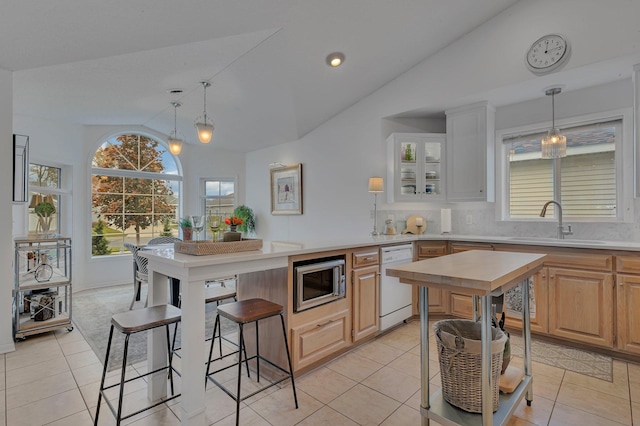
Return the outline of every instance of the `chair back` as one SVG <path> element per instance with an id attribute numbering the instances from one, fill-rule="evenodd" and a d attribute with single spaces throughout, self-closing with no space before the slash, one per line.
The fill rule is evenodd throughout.
<path id="1" fill-rule="evenodd" d="M 137 269 L 136 273 L 139 280 L 143 281 L 147 281 L 148 271 L 147 267 L 148 259 L 144 257 L 139 256 L 140 247 L 136 245 L 129 243 L 124 243 L 124 246 L 130 250 L 132 254 L 133 258 L 136 263 Z"/>
<path id="2" fill-rule="evenodd" d="M 172 242 L 181 241 L 183 240 L 179 238 L 171 236 L 160 236 L 162 237 L 151 238 L 153 239 L 149 240 L 148 245 L 165 244 L 174 243 Z"/>

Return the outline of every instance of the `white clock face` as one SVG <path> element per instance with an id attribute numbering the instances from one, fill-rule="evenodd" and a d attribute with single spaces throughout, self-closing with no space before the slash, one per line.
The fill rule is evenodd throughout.
<path id="1" fill-rule="evenodd" d="M 569 46 L 566 40 L 560 35 L 553 34 L 545 36 L 536 41 L 529 49 L 527 53 L 526 60 L 528 66 L 531 71 L 539 73 L 551 71 L 557 68 L 568 59 Z"/>

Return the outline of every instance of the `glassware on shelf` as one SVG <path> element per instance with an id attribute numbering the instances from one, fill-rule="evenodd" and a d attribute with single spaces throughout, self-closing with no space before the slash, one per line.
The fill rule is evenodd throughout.
<path id="1" fill-rule="evenodd" d="M 198 236 L 200 232 L 204 230 L 204 216 L 200 215 L 193 215 L 192 218 L 193 230 L 195 233 L 195 240 L 198 242 L 199 238 Z"/>

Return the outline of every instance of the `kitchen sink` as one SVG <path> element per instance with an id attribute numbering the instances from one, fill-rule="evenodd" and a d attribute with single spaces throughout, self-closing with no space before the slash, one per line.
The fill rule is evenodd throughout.
<path id="1" fill-rule="evenodd" d="M 513 241 L 520 241 L 543 242 L 566 243 L 584 244 L 588 245 L 590 244 L 597 245 L 601 245 L 606 244 L 605 242 L 596 240 L 569 239 L 561 239 L 545 237 L 509 237 L 506 239 Z"/>

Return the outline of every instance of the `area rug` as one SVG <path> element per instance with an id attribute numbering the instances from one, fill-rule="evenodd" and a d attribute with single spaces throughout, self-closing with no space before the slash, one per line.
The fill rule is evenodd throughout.
<path id="1" fill-rule="evenodd" d="M 532 339 L 531 346 L 531 352 L 532 360 L 538 362 L 548 365 L 557 367 L 610 382 L 613 382 L 613 362 L 611 357 L 591 352 L 541 341 L 537 339 Z M 512 355 L 522 358 L 524 354 L 522 337 L 511 333 L 510 339 L 511 343 L 511 351 Z"/>
<path id="2" fill-rule="evenodd" d="M 105 359 L 112 314 L 128 311 L 133 291 L 133 284 L 81 291 L 73 294 L 73 310 L 72 321 L 103 364 Z M 130 338 L 127 364 L 133 364 L 146 360 L 147 338 L 147 332 L 134 333 Z M 124 345 L 124 335 L 115 330 L 109 360 L 109 371 L 120 368 L 122 364 Z M 216 310 L 215 302 L 206 305 L 206 332 L 208 338 L 212 333 Z M 222 333 L 226 334 L 234 331 L 237 327 L 227 321 L 222 321 Z M 141 301 L 134 304 L 134 309 L 143 307 L 146 296 L 146 285 L 142 285 Z M 180 342 L 180 328 L 178 328 L 177 346 Z M 172 337 L 174 329 L 172 325 L 171 332 Z"/>

